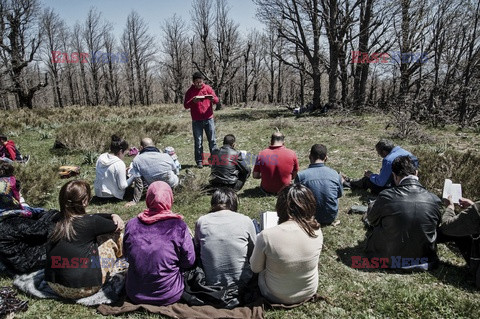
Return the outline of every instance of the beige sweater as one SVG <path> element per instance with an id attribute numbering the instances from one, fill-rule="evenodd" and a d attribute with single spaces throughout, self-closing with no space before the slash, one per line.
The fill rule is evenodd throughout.
<path id="1" fill-rule="evenodd" d="M 318 284 L 318 264 L 323 242 L 323 236 L 320 229 L 316 231 L 318 237 L 314 238 L 309 237 L 303 229 L 294 221 L 288 221 L 281 224 L 263 231 L 258 235 L 255 247 L 252 255 L 250 259 L 250 264 L 252 271 L 259 274 L 259 286 L 262 294 L 271 302 L 289 304 L 297 303 L 305 300 L 312 296 L 317 292 Z"/>

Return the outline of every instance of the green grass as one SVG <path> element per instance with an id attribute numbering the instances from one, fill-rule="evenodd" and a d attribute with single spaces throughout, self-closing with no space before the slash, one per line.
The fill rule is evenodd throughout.
<path id="1" fill-rule="evenodd" d="M 23 153 L 31 154 L 32 158 L 27 166 L 17 166 L 19 179 L 23 182 L 23 194 L 29 204 L 57 208 L 58 190 L 65 181 L 58 178 L 56 171 L 60 165 L 81 165 L 81 177 L 93 183 L 95 176 L 95 157 L 106 149 L 111 133 L 122 133 L 132 146 L 138 146 L 140 138 L 148 135 L 155 139 L 158 147 L 174 146 L 184 169 L 189 168 L 196 176 L 182 191 L 176 191 L 173 210 L 184 215 L 187 223 L 192 229 L 199 216 L 208 213 L 210 197 L 201 191 L 201 187 L 208 180 L 209 168 L 199 169 L 193 167 L 193 141 L 190 116 L 181 105 L 158 105 L 143 108 L 71 107 L 61 110 L 7 111 L 0 123 L 5 133 L 13 137 Z M 433 318 L 479 318 L 479 292 L 465 280 L 466 269 L 463 260 L 443 244 L 439 245 L 439 254 L 443 264 L 433 272 L 406 274 L 393 272 L 351 269 L 351 257 L 362 253 L 365 233 L 359 215 L 347 215 L 349 206 L 363 203 L 368 193 L 352 193 L 348 189 L 340 200 L 339 226 L 323 228 L 325 245 L 319 263 L 319 293 L 326 299 L 287 311 L 267 310 L 265 318 L 381 318 L 385 317 L 406 318 L 414 317 Z M 278 127 L 286 136 L 286 146 L 296 151 L 302 170 L 308 166 L 308 152 L 313 143 L 322 143 L 328 146 L 328 165 L 352 177 L 360 177 L 365 169 L 378 171 L 382 162 L 373 148 L 380 138 L 396 135 L 393 127 L 387 125 L 392 119 L 381 114 L 360 116 L 333 114 L 328 116 L 296 117 L 282 109 L 266 107 L 253 109 L 229 108 L 216 112 L 217 140 L 219 144 L 225 134 L 232 133 L 237 137 L 237 148 L 256 154 L 268 145 L 271 133 Z M 421 164 L 420 177 L 431 190 L 439 194 L 446 176 L 470 186 L 464 189 L 465 196 L 480 199 L 479 181 L 480 173 L 478 153 L 480 146 L 478 131 L 460 132 L 453 127 L 434 129 L 422 127 L 417 136 L 395 142 L 419 155 Z M 102 317 L 92 308 L 49 300 L 34 299 L 19 293 L 20 299 L 29 299 L 29 311 L 17 314 L 17 318 L 71 318 Z M 275 198 L 258 196 L 258 180 L 249 179 L 239 195 L 240 199 L 239 212 L 256 218 L 260 211 L 274 210 Z M 127 221 L 145 208 L 144 203 L 125 209 L 121 203 L 89 207 L 90 212 L 115 212 Z M 68 140 L 69 150 L 51 150 L 55 139 Z M 139 312 L 124 316 L 124 318 L 158 318 L 160 316 Z M 4 277 L 0 279 L 0 286 L 11 285 L 11 279 Z M 418 140 L 424 140 L 426 144 L 419 144 Z M 127 165 L 132 158 L 126 158 Z"/>

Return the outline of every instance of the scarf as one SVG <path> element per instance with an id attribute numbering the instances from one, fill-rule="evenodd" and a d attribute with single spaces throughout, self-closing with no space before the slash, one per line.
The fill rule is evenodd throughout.
<path id="1" fill-rule="evenodd" d="M 171 208 L 173 204 L 173 194 L 171 189 L 169 185 L 162 181 L 156 181 L 150 185 L 147 191 L 146 200 L 147 209 L 145 209 L 142 213 L 138 214 L 138 218 L 143 222 L 147 224 L 152 224 L 158 221 L 163 220 L 174 218 L 183 219 L 183 216 L 172 212 Z"/>

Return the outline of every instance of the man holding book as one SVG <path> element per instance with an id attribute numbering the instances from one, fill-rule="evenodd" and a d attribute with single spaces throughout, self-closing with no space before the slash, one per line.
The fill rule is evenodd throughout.
<path id="1" fill-rule="evenodd" d="M 194 140 L 194 147 L 195 161 L 198 168 L 202 168 L 203 138 L 203 131 L 205 131 L 209 145 L 210 153 L 217 148 L 215 133 L 215 125 L 213 117 L 213 104 L 217 104 L 219 100 L 214 91 L 210 86 L 204 83 L 204 75 L 200 72 L 195 72 L 193 75 L 193 81 L 192 85 L 185 94 L 184 104 L 184 108 L 190 110 L 192 121 L 192 128 Z"/>

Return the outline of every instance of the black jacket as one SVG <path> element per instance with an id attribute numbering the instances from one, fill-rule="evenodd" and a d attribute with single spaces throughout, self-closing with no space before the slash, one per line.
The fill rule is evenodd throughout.
<path id="1" fill-rule="evenodd" d="M 441 200 L 435 195 L 429 192 L 414 178 L 405 178 L 400 185 L 381 192 L 367 216 L 369 224 L 374 228 L 367 241 L 367 257 L 389 258 L 389 264 L 392 264 L 392 257 L 411 258 L 428 258 L 428 264 L 435 264 L 438 260 L 436 253 L 437 228 L 441 219 Z"/>
<path id="2" fill-rule="evenodd" d="M 236 183 L 240 177 L 240 179 L 245 180 L 249 177 L 251 170 L 242 157 L 242 154 L 228 145 L 224 145 L 219 149 L 214 150 L 211 155 L 211 174 L 210 179 L 211 183 L 230 185 Z"/>

